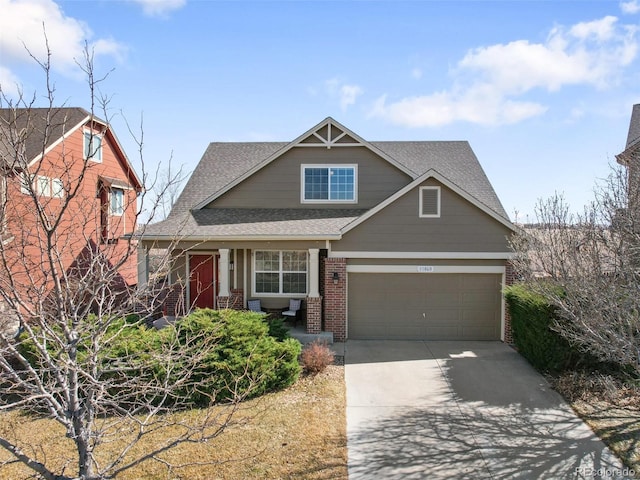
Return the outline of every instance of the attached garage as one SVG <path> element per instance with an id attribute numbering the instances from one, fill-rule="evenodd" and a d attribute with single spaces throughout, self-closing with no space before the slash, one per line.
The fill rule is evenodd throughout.
<path id="1" fill-rule="evenodd" d="M 352 272 L 348 274 L 348 318 L 348 339 L 405 339 L 428 340 L 501 340 L 502 304 L 501 287 L 503 275 L 496 273 L 406 273 Z"/>

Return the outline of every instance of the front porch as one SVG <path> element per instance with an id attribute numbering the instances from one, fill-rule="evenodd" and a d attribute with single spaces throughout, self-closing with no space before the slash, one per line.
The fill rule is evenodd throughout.
<path id="1" fill-rule="evenodd" d="M 342 258 L 329 258 L 326 251 L 318 248 L 308 248 L 304 250 L 261 250 L 245 248 L 197 248 L 176 251 L 173 255 L 173 263 L 161 308 L 163 316 L 181 317 L 196 308 L 231 309 L 248 309 L 247 300 L 261 299 L 263 310 L 277 312 L 287 308 L 290 298 L 302 299 L 304 305 L 301 320 L 293 331 L 295 335 L 309 335 L 302 340 L 317 338 L 340 342 L 346 339 L 346 260 Z M 140 247 L 139 254 L 138 286 L 144 289 L 149 281 L 147 250 Z M 271 264 L 256 258 L 256 254 L 266 253 L 279 253 L 280 259 L 279 270 L 269 271 Z M 289 265 L 283 268 L 282 256 L 291 252 L 297 255 L 293 268 Z M 264 285 L 265 276 L 268 280 L 279 278 L 275 283 Z M 284 279 L 289 282 L 295 281 L 293 289 Z M 275 291 L 274 285 L 281 289 Z"/>

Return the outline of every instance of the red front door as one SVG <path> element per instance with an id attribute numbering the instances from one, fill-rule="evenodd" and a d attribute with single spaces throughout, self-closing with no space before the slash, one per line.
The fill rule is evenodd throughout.
<path id="1" fill-rule="evenodd" d="M 189 284 L 189 288 L 190 304 L 191 308 L 215 308 L 215 299 L 217 292 L 217 270 L 215 267 L 215 256 L 210 255 L 193 255 L 189 256 L 189 269 L 190 273 Z"/>

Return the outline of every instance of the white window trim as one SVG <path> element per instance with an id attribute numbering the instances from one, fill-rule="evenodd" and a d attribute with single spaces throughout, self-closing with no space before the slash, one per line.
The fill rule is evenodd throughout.
<path id="1" fill-rule="evenodd" d="M 441 188 L 438 186 L 423 186 L 419 188 L 419 218 L 440 218 L 441 214 Z M 423 190 L 435 190 L 437 193 L 437 214 L 427 214 L 423 213 Z"/>
<path id="2" fill-rule="evenodd" d="M 98 163 L 102 163 L 103 159 L 103 152 L 104 144 L 103 146 L 104 135 L 88 129 L 83 129 L 83 159 L 88 160 Z M 87 133 L 100 139 L 100 146 L 98 150 L 94 154 L 94 155 L 88 158 L 85 156 L 87 149 Z M 99 155 L 97 154 L 99 151 Z"/>
<path id="3" fill-rule="evenodd" d="M 309 291 L 309 279 L 310 273 L 309 256 L 307 250 L 278 250 L 258 249 L 252 251 L 252 272 L 251 276 L 252 290 L 252 295 L 262 297 L 274 297 L 297 298 L 306 298 Z M 283 252 L 289 252 L 306 253 L 306 284 L 304 293 L 282 293 L 282 273 L 302 273 L 297 271 L 290 271 L 284 272 L 282 268 L 282 257 Z M 279 293 L 265 293 L 256 291 L 256 273 L 264 273 L 267 271 L 262 271 L 258 272 L 256 268 L 256 252 L 279 252 L 279 268 L 277 272 L 274 271 L 270 273 L 278 273 L 279 277 Z"/>
<path id="4" fill-rule="evenodd" d="M 300 195 L 301 203 L 306 204 L 357 204 L 358 200 L 358 164 L 301 164 L 300 185 Z M 308 168 L 325 168 L 329 169 L 334 168 L 352 168 L 354 172 L 354 199 L 350 200 L 338 199 L 339 200 L 323 199 L 316 200 L 314 199 L 305 199 L 305 170 Z"/>

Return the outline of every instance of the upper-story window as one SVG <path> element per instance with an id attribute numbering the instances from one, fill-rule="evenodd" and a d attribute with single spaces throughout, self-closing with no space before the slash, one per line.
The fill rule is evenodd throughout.
<path id="1" fill-rule="evenodd" d="M 89 159 L 96 162 L 102 162 L 102 137 L 99 135 L 89 131 L 84 131 L 84 158 Z"/>
<path id="2" fill-rule="evenodd" d="M 20 177 L 20 181 L 21 193 L 27 195 L 35 194 L 39 196 L 58 198 L 64 198 L 65 193 L 63 181 L 58 178 L 51 178 L 46 176 L 29 174 L 25 172 Z"/>
<path id="3" fill-rule="evenodd" d="M 110 192 L 110 211 L 111 215 L 121 216 L 124 212 L 124 190 L 119 188 L 112 188 Z"/>
<path id="4" fill-rule="evenodd" d="M 441 205 L 440 196 L 440 187 L 436 186 L 425 186 L 419 188 L 419 218 L 439 218 Z"/>
<path id="5" fill-rule="evenodd" d="M 357 165 L 302 165 L 302 203 L 355 203 L 357 200 Z"/>

